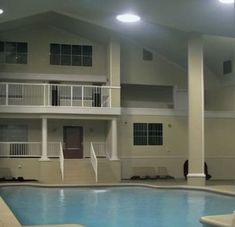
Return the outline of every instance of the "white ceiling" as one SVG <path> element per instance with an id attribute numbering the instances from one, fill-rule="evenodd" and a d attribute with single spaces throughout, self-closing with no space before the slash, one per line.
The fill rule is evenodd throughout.
<path id="1" fill-rule="evenodd" d="M 5 11 L 0 17 L 0 31 L 11 29 L 18 26 L 41 22 L 47 23 L 75 33 L 81 28 L 85 32 L 89 33 L 89 30 L 95 32 L 97 36 L 100 40 L 105 39 L 105 34 L 111 30 L 124 36 L 135 40 L 145 47 L 153 49 L 178 64 L 186 68 L 187 64 L 187 38 L 189 32 L 199 32 L 207 35 L 205 38 L 205 58 L 208 65 L 215 73 L 220 74 L 218 67 L 225 58 L 234 54 L 235 36 L 235 14 L 234 5 L 228 4 L 222 4 L 216 0 L 0 0 L 0 7 Z M 140 15 L 142 19 L 141 22 L 133 25 L 122 24 L 116 21 L 115 16 L 124 12 L 134 12 Z M 87 26 L 91 26 L 88 31 Z M 231 55 L 231 48 L 233 50 Z"/>

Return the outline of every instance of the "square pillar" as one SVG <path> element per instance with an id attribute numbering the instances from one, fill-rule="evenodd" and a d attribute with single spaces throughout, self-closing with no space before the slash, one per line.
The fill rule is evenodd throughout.
<path id="1" fill-rule="evenodd" d="M 110 90 L 111 102 L 111 107 L 120 107 L 120 41 L 117 39 L 113 37 L 112 37 L 109 42 L 108 51 L 108 73 L 109 77 L 106 79 L 108 79 L 108 83 L 107 83 L 112 89 Z"/>
<path id="2" fill-rule="evenodd" d="M 189 129 L 189 165 L 188 184 L 201 186 L 205 185 L 204 162 L 204 86 L 203 63 L 203 35 L 196 33 L 191 33 L 188 44 L 188 89 L 189 97 L 188 101 L 189 111 L 188 115 Z"/>
<path id="3" fill-rule="evenodd" d="M 42 155 L 40 160 L 42 161 L 46 161 L 49 160 L 47 154 L 47 118 L 42 118 Z"/>
<path id="4" fill-rule="evenodd" d="M 111 156 L 111 160 L 119 160 L 118 156 L 117 147 L 117 119 L 112 119 L 111 122 L 111 148 L 112 152 Z"/>

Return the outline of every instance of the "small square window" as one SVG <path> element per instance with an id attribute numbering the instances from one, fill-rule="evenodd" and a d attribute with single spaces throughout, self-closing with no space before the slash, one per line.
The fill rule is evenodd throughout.
<path id="1" fill-rule="evenodd" d="M 223 74 L 226 75 L 227 74 L 232 73 L 232 61 L 230 60 L 226 61 L 224 61 L 223 66 Z"/>
<path id="2" fill-rule="evenodd" d="M 149 51 L 145 49 L 143 49 L 143 60 L 148 61 L 152 61 L 153 60 L 153 56 L 152 52 Z"/>

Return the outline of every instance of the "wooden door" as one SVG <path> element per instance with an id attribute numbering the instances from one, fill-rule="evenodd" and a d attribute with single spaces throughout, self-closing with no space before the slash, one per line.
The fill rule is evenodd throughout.
<path id="1" fill-rule="evenodd" d="M 83 131 L 82 127 L 76 126 L 64 126 L 63 131 L 64 150 L 64 158 L 71 159 L 82 159 L 83 157 L 83 146 L 82 142 L 83 138 Z"/>

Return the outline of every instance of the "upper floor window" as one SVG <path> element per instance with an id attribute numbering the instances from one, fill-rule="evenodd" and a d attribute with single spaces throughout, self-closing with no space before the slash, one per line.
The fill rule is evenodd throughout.
<path id="1" fill-rule="evenodd" d="M 53 65 L 59 65 L 78 66 L 92 66 L 92 46 L 88 45 L 74 45 L 60 44 L 56 44 L 52 43 L 51 45 L 50 43 L 50 64 Z"/>
<path id="2" fill-rule="evenodd" d="M 0 63 L 13 64 L 27 64 L 28 47 L 27 43 L 23 42 L 8 42 L 0 41 Z"/>

